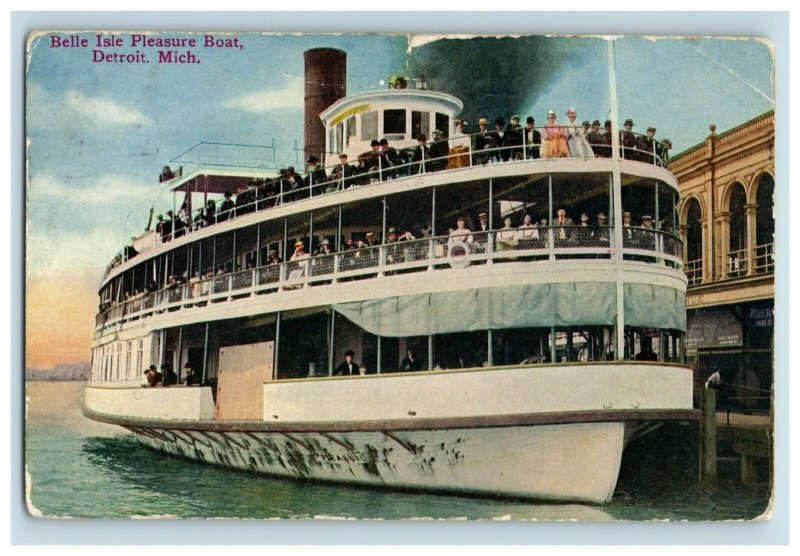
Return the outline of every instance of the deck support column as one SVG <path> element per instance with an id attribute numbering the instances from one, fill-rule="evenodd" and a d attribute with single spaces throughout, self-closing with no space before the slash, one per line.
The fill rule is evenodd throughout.
<path id="1" fill-rule="evenodd" d="M 382 344 L 381 337 L 379 334 L 377 337 L 377 350 L 376 373 L 381 375 Z"/>
<path id="2" fill-rule="evenodd" d="M 493 353 L 493 332 L 490 328 L 487 331 L 487 358 L 488 366 L 490 367 L 494 366 Z"/>
<path id="3" fill-rule="evenodd" d="M 280 343 L 281 326 L 282 318 L 282 312 L 278 311 L 276 315 L 276 328 L 274 345 L 273 364 L 273 380 L 277 380 L 278 376 L 279 353 Z"/>
<path id="4" fill-rule="evenodd" d="M 209 333 L 210 323 L 206 321 L 204 337 L 203 360 L 203 364 L 201 374 L 201 385 L 206 383 L 208 372 L 208 360 L 209 338 Z"/>
<path id="5" fill-rule="evenodd" d="M 551 327 L 550 332 L 550 358 L 552 363 L 557 363 L 557 354 L 556 335 L 556 331 L 555 327 Z"/>
<path id="6" fill-rule="evenodd" d="M 434 348 L 433 335 L 428 335 L 428 370 L 433 370 L 434 366 Z"/>
<path id="7" fill-rule="evenodd" d="M 178 378 L 178 383 L 180 383 L 181 379 L 182 356 L 183 344 L 183 331 L 184 327 L 182 325 L 179 329 L 179 333 L 177 351 L 177 370 L 175 373 Z"/>
<path id="8" fill-rule="evenodd" d="M 332 376 L 334 369 L 334 350 L 335 328 L 335 310 L 331 309 L 330 308 L 329 333 L 328 365 L 328 376 Z"/>

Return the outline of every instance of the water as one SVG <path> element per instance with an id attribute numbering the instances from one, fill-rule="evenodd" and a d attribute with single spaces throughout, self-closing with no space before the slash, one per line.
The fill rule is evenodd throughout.
<path id="1" fill-rule="evenodd" d="M 80 412 L 83 383 L 32 382 L 27 385 L 28 409 L 25 438 L 25 455 L 30 484 L 30 501 L 36 512 L 46 517 L 129 518 L 136 516 L 251 518 L 259 519 L 276 518 L 351 517 L 365 519 L 408 519 L 413 518 L 547 520 L 709 520 L 752 519 L 764 513 L 770 497 L 767 486 L 748 487 L 735 482 L 723 483 L 713 491 L 700 490 L 686 471 L 686 456 L 694 447 L 671 456 L 677 461 L 655 476 L 646 472 L 662 456 L 642 447 L 628 452 L 615 497 L 606 507 L 574 504 L 538 504 L 524 501 L 423 494 L 277 479 L 217 468 L 165 455 L 139 445 L 126 430 L 86 420 Z"/>

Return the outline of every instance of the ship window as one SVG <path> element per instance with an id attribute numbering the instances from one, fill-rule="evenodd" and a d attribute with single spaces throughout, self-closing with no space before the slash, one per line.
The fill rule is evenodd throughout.
<path id="1" fill-rule="evenodd" d="M 341 153 L 343 149 L 343 133 L 344 127 L 342 123 L 338 123 L 336 127 L 335 134 L 336 132 L 335 149 L 334 149 L 336 153 Z"/>
<path id="2" fill-rule="evenodd" d="M 412 139 L 417 139 L 420 135 L 425 134 L 430 140 L 430 114 L 426 112 L 422 112 L 412 111 Z"/>
<path id="3" fill-rule="evenodd" d="M 127 351 L 125 373 L 125 377 L 126 379 L 130 378 L 130 374 L 133 354 L 133 350 L 132 348 L 133 342 L 129 341 L 127 345 Z"/>
<path id="4" fill-rule="evenodd" d="M 383 131 L 384 135 L 391 134 L 404 134 L 406 131 L 406 111 L 401 109 L 396 109 L 392 110 L 385 110 L 384 113 Z"/>
<path id="5" fill-rule="evenodd" d="M 352 116 L 346 120 L 346 146 L 350 146 L 353 141 L 350 140 L 356 136 L 356 120 L 355 116 Z"/>
<path id="6" fill-rule="evenodd" d="M 440 113 L 436 113 L 435 118 L 436 125 L 435 129 L 441 130 L 443 139 L 449 138 L 449 116 L 445 114 Z"/>
<path id="7" fill-rule="evenodd" d="M 378 112 L 376 111 L 366 113 L 361 116 L 361 141 L 370 141 L 378 138 Z"/>
<path id="8" fill-rule="evenodd" d="M 143 365 L 143 344 L 144 344 L 143 340 L 138 340 L 137 360 L 136 358 L 137 364 L 134 370 L 134 379 L 138 375 Z"/>

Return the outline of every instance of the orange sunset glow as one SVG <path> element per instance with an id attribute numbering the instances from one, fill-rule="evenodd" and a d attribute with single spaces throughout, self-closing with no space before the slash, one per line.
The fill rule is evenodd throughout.
<path id="1" fill-rule="evenodd" d="M 72 277 L 28 277 L 26 287 L 26 368 L 44 368 L 64 363 L 89 362 L 94 316 L 97 306 L 97 296 L 94 290 L 94 278 L 74 276 Z"/>

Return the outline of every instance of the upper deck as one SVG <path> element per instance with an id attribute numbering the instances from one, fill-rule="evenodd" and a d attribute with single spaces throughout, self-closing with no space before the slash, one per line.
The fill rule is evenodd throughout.
<path id="1" fill-rule="evenodd" d="M 183 216 L 176 208 L 174 218 L 165 220 L 161 226 L 136 238 L 133 245 L 120 251 L 108 265 L 102 287 L 133 267 L 183 245 L 264 222 L 280 220 L 298 214 L 324 210 L 369 199 L 461 183 L 526 175 L 531 177 L 554 175 L 579 177 L 595 174 L 610 175 L 616 162 L 602 151 L 611 147 L 598 146 L 599 156 L 589 159 L 540 157 L 541 143 L 528 143 L 528 134 L 523 132 L 522 145 L 476 148 L 476 141 L 481 134 L 465 135 L 442 141 L 447 144 L 447 154 L 432 157 L 429 150 L 422 150 L 417 160 L 412 160 L 417 149 L 396 150 L 397 160 L 391 161 L 384 151 L 371 158 L 372 151 L 352 162 L 311 169 L 305 172 L 266 177 L 267 171 L 256 167 L 223 167 L 211 165 L 197 167 L 167 182 L 174 195 L 184 194 L 189 208 Z M 678 192 L 677 179 L 666 169 L 667 163 L 663 151 L 657 153 L 655 141 L 652 153 L 629 147 L 621 147 L 619 166 L 626 184 L 644 180 L 658 181 L 663 189 Z M 235 191 L 235 201 L 226 207 L 222 194 Z M 192 209 L 192 198 L 201 207 Z"/>

